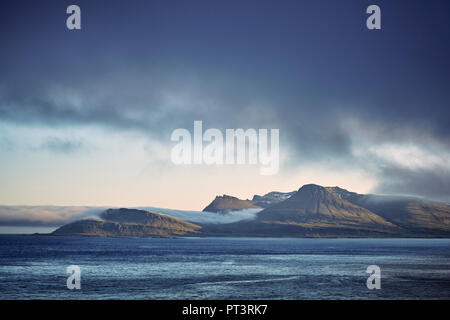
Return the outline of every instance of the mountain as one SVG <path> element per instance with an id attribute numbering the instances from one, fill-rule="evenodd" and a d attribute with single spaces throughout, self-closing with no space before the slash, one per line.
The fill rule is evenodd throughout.
<path id="1" fill-rule="evenodd" d="M 366 226 L 373 228 L 392 228 L 394 225 L 367 209 L 352 203 L 327 190 L 327 189 L 321 186 L 310 184 L 302 187 L 292 196 L 284 201 L 273 205 L 258 213 L 258 220 L 303 225 L 315 224 L 348 227 L 355 226 L 361 227 Z"/>
<path id="2" fill-rule="evenodd" d="M 158 213 L 134 209 L 108 209 L 101 214 L 101 219 L 80 220 L 61 227 L 52 234 L 57 235 L 137 236 L 175 236 L 179 235 L 212 236 L 294 237 L 450 237 L 450 206 L 443 203 L 432 202 L 412 197 L 406 197 L 360 194 L 337 187 L 326 187 L 311 184 L 303 186 L 296 192 L 290 194 L 273 192 L 262 196 L 255 196 L 252 201 L 224 195 L 216 198 L 204 211 L 223 212 L 253 208 L 263 209 L 256 213 L 256 217 L 231 223 L 209 223 L 195 224 Z"/>
<path id="3" fill-rule="evenodd" d="M 259 212 L 255 220 L 235 223 L 220 227 L 214 226 L 206 226 L 204 232 L 219 233 L 225 234 L 228 232 L 232 235 L 239 235 L 243 233 L 254 236 L 293 237 L 319 237 L 362 236 L 390 236 L 401 234 L 403 230 L 370 210 L 352 203 L 340 197 L 321 186 L 310 184 L 302 187 L 295 193 L 284 201 L 276 203 Z"/>
<path id="4" fill-rule="evenodd" d="M 286 193 L 273 191 L 275 192 L 266 193 L 264 196 L 254 195 L 252 202 L 255 205 L 264 208 L 266 208 L 270 206 L 283 201 L 287 199 L 297 192 L 295 191 Z"/>
<path id="5" fill-rule="evenodd" d="M 354 193 L 338 187 L 332 187 L 327 189 L 344 199 L 355 204 L 366 208 L 376 213 L 388 221 L 412 233 L 421 234 L 433 234 L 450 233 L 450 207 L 448 204 L 429 201 L 424 199 L 406 196 L 392 196 L 384 195 L 362 194 Z"/>
<path id="6" fill-rule="evenodd" d="M 178 235 L 196 234 L 200 231 L 201 227 L 197 225 L 178 219 L 168 216 L 148 211 L 133 209 L 120 208 L 122 209 L 108 209 L 101 214 L 101 219 L 94 219 L 80 220 L 63 226 L 54 231 L 52 235 L 75 235 L 98 236 L 137 236 L 141 237 L 150 236 L 159 236 L 164 237 Z"/>
<path id="7" fill-rule="evenodd" d="M 232 196 L 224 195 L 222 196 L 218 196 L 206 207 L 201 211 L 208 212 L 216 212 L 225 213 L 229 211 L 240 210 L 254 208 L 261 208 L 253 204 L 251 200 L 242 200 Z"/>
<path id="8" fill-rule="evenodd" d="M 204 226 L 203 234 L 211 233 L 224 236 L 241 236 L 306 237 L 450 237 L 450 206 L 444 203 L 438 203 L 412 197 L 369 195 L 360 194 L 337 187 L 326 187 L 310 184 L 302 187 L 290 197 L 284 201 L 269 206 L 257 213 L 256 219 L 220 226 Z"/>
<path id="9" fill-rule="evenodd" d="M 287 199 L 291 196 L 296 193 L 295 191 L 286 193 L 273 191 L 262 196 L 258 195 L 254 195 L 252 200 L 242 200 L 232 196 L 225 195 L 221 196 L 217 196 L 207 207 L 202 210 L 205 212 L 218 212 L 225 213 L 229 211 L 241 210 L 245 209 L 256 208 L 266 208 L 272 205 L 283 201 Z"/>

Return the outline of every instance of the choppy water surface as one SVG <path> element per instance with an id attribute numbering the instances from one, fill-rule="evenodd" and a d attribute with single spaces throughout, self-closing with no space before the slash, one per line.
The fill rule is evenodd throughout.
<path id="1" fill-rule="evenodd" d="M 450 299 L 450 239 L 361 239 L 213 238 L 177 238 L 171 239 L 141 238 L 62 237 L 25 235 L 0 235 L 0 299 L 7 299 L 418 299 Z M 370 265 L 378 265 L 381 269 L 381 290 L 368 290 L 366 286 L 366 268 Z M 81 269 L 81 290 L 69 290 L 66 286 L 67 277 L 66 268 L 70 265 L 78 265 Z"/>

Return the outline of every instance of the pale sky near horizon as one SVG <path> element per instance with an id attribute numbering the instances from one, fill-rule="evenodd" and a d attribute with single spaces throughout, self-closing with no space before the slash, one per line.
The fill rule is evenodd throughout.
<path id="1" fill-rule="evenodd" d="M 361 193 L 406 194 L 450 202 L 450 43 L 450 1 L 377 1 L 382 11 L 382 30 L 366 30 L 366 3 L 354 0 L 337 1 L 189 1 L 76 1 L 82 11 L 82 30 L 68 31 L 65 24 L 67 1 L 18 2 L 0 3 L 0 205 L 150 206 L 201 211 L 216 195 L 227 194 L 243 198 L 272 191 L 293 191 L 308 183 L 339 187 Z M 202 120 L 205 128 L 244 128 L 278 128 L 280 132 L 280 169 L 277 175 L 260 175 L 259 165 L 174 165 L 170 159 L 172 131 L 178 128 L 193 130 L 194 120 Z"/>

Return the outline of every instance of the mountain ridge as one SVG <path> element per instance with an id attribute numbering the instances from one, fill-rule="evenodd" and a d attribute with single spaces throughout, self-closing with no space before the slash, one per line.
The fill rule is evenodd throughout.
<path id="1" fill-rule="evenodd" d="M 137 236 L 141 237 L 150 236 L 168 237 L 177 235 L 196 234 L 201 228 L 200 226 L 183 220 L 153 212 L 135 209 L 121 208 L 119 209 L 108 209 L 100 215 L 101 219 L 89 219 L 76 221 L 65 225 L 59 228 L 52 233 L 54 235 L 77 235 L 100 236 Z"/>
<path id="2" fill-rule="evenodd" d="M 108 209 L 101 214 L 102 220 L 81 220 L 61 227 L 53 234 L 80 235 L 137 236 L 171 236 L 175 235 L 216 236 L 294 237 L 450 237 L 450 205 L 409 197 L 399 197 L 358 194 L 339 187 L 325 187 L 308 183 L 290 194 L 273 192 L 265 195 L 267 206 L 259 211 L 254 218 L 228 223 L 193 223 L 157 213 L 133 209 Z M 214 214 L 226 212 L 232 206 L 247 209 L 247 206 L 255 206 L 251 200 L 241 200 L 235 197 L 224 195 L 215 197 L 214 208 L 216 212 L 205 212 L 201 214 Z"/>
<path id="3" fill-rule="evenodd" d="M 247 199 L 243 200 L 233 196 L 226 195 L 218 196 L 206 207 L 201 211 L 208 212 L 216 212 L 225 213 L 230 211 L 234 211 L 238 210 L 256 208 L 265 208 L 276 203 L 283 201 L 293 195 L 296 191 L 284 193 L 286 192 L 273 191 L 261 196 L 255 194 L 251 200 Z"/>
<path id="4" fill-rule="evenodd" d="M 258 206 L 254 205 L 252 201 L 247 199 L 246 200 L 242 200 L 236 197 L 230 196 L 225 194 L 222 196 L 218 196 L 206 207 L 201 211 L 206 212 L 212 212 L 227 213 L 225 212 L 240 210 L 254 208 L 261 208 Z"/>

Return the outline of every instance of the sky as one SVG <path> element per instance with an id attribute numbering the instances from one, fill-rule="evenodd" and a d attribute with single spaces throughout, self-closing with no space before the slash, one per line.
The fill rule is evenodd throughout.
<path id="1" fill-rule="evenodd" d="M 397 194 L 413 195 L 446 202 L 450 202 L 450 1 L 365 1 L 361 0 L 255 1 L 196 1 L 119 1 L 115 0 L 35 1 L 16 0 L 0 2 L 0 205 L 115 206 L 149 206 L 200 211 L 218 194 L 228 194 L 244 198 L 273 191 L 293 191 L 308 183 L 341 187 L 361 193 Z M 280 130 L 280 166 L 278 174 L 264 176 L 256 165 L 176 165 L 171 162 L 171 133 L 178 128 L 193 130 L 194 120 L 202 120 L 204 128 L 276 128 Z M 81 7 L 81 30 L 67 30 L 65 9 L 73 3 Z M 381 30 L 368 30 L 366 8 L 375 3 L 381 8 Z"/>

